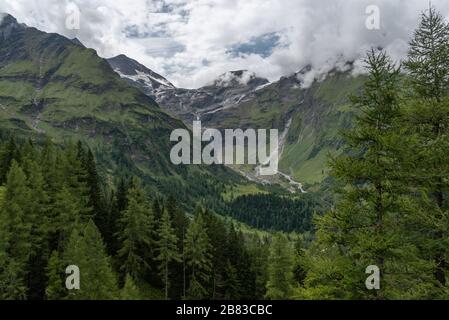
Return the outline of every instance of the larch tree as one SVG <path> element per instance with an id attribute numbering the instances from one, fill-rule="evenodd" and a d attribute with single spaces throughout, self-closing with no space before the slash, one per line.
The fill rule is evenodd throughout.
<path id="1" fill-rule="evenodd" d="M 212 268 L 212 258 L 210 241 L 207 234 L 207 230 L 201 213 L 198 213 L 187 229 L 185 240 L 185 255 L 186 263 L 190 271 L 190 276 L 189 287 L 187 291 L 187 298 L 194 299 L 202 299 L 206 298 L 208 292 L 206 286 L 210 279 Z"/>
<path id="2" fill-rule="evenodd" d="M 422 233 L 422 251 L 428 258 L 433 260 L 435 265 L 434 274 L 437 285 L 441 288 L 445 288 L 448 268 L 448 250 L 449 244 L 447 226 L 447 222 L 449 218 L 449 155 L 449 25 L 435 8 L 430 7 L 427 11 L 423 12 L 420 23 L 410 43 L 410 48 L 407 60 L 404 64 L 408 73 L 412 96 L 408 104 L 406 124 L 409 129 L 408 134 L 413 135 L 415 139 L 411 145 L 414 167 L 410 169 L 409 180 L 413 185 L 417 185 L 418 189 L 413 191 L 421 195 L 423 212 L 420 226 Z"/>
<path id="3" fill-rule="evenodd" d="M 155 260 L 159 262 L 159 273 L 161 277 L 164 284 L 165 290 L 165 299 L 168 299 L 169 294 L 170 280 L 170 276 L 169 267 L 172 262 L 181 262 L 181 257 L 179 253 L 177 245 L 178 239 L 173 228 L 171 224 L 171 220 L 167 210 L 164 210 L 158 231 L 157 250 L 158 254 Z"/>

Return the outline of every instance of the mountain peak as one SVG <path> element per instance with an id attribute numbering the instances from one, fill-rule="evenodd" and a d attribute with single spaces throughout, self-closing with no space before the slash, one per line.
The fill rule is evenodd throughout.
<path id="1" fill-rule="evenodd" d="M 21 28 L 23 28 L 24 25 L 17 22 L 16 18 L 9 14 L 5 13 L 0 13 L 0 40 L 5 40 L 15 31 Z"/>
<path id="2" fill-rule="evenodd" d="M 11 26 L 19 27 L 20 25 L 15 17 L 7 13 L 4 13 L 0 12 L 0 28 L 2 29 L 8 27 L 13 27 Z"/>
<path id="3" fill-rule="evenodd" d="M 2 25 L 4 23 L 15 23 L 13 22 L 17 23 L 16 17 L 15 19 L 12 15 L 11 15 L 7 13 L 0 12 L 0 25 Z"/>
<path id="4" fill-rule="evenodd" d="M 165 78 L 141 64 L 137 61 L 128 57 L 124 53 L 107 60 L 110 65 L 114 70 L 114 71 L 134 85 L 142 89 L 148 96 L 154 97 L 162 89 L 175 89 L 175 86 Z"/>

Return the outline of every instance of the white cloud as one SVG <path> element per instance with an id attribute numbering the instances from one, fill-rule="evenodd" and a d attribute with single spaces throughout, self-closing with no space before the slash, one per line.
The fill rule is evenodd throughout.
<path id="1" fill-rule="evenodd" d="M 199 0 L 84 0 L 1 0 L 0 11 L 12 14 L 20 21 L 48 32 L 57 32 L 70 37 L 77 37 L 87 46 L 96 49 L 101 56 L 109 57 L 123 53 L 141 62 L 157 72 L 164 75 L 178 86 L 195 87 L 206 84 L 224 72 L 231 70 L 246 69 L 273 80 L 296 71 L 309 64 L 313 67 L 312 72 L 318 76 L 345 61 L 358 59 L 370 46 L 386 47 L 395 59 L 402 59 L 407 49 L 407 42 L 418 22 L 420 12 L 428 7 L 428 0 Z M 278 44 L 266 58 L 255 54 L 236 55 L 229 52 L 231 47 L 274 32 L 280 36 Z M 68 30 L 65 25 L 65 9 L 69 2 L 75 3 L 81 11 L 81 30 Z M 367 16 L 365 10 L 368 5 L 376 5 L 380 8 L 381 30 L 368 30 L 365 25 Z M 445 0 L 433 0 L 433 5 L 449 18 L 449 2 Z"/>

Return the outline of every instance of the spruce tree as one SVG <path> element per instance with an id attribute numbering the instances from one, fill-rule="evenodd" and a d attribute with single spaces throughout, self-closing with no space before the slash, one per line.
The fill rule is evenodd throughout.
<path id="1" fill-rule="evenodd" d="M 167 210 L 164 210 L 158 231 L 158 235 L 157 250 L 158 254 L 155 260 L 159 262 L 159 271 L 165 287 L 165 299 L 168 299 L 170 282 L 169 265 L 173 262 L 180 262 L 181 260 L 180 253 L 179 255 L 177 244 L 178 239 L 172 226 L 169 214 L 168 214 Z"/>
<path id="2" fill-rule="evenodd" d="M 422 237 L 420 242 L 421 250 L 425 257 L 432 259 L 435 265 L 434 274 L 436 280 L 441 288 L 446 287 L 446 279 L 448 267 L 448 242 L 447 222 L 449 218 L 449 204 L 447 200 L 449 195 L 449 181 L 447 177 L 449 173 L 449 40 L 449 25 L 435 8 L 431 7 L 422 14 L 421 22 L 410 44 L 410 51 L 405 65 L 409 75 L 409 81 L 412 91 L 412 95 L 409 101 L 405 122 L 409 130 L 407 134 L 414 137 L 413 143 L 409 147 L 413 156 L 411 161 L 413 166 L 409 168 L 408 182 L 417 188 L 410 191 L 421 196 L 421 204 L 422 218 L 419 224 Z"/>
<path id="3" fill-rule="evenodd" d="M 271 245 L 268 261 L 268 277 L 266 298 L 275 300 L 286 299 L 290 299 L 293 291 L 293 268 L 294 264 L 293 255 L 293 251 L 289 242 L 286 237 L 281 234 L 276 234 Z"/>
<path id="4" fill-rule="evenodd" d="M 106 211 L 104 200 L 104 196 L 103 192 L 101 188 L 101 183 L 100 178 L 98 173 L 94 156 L 91 150 L 89 148 L 82 158 L 83 167 L 87 174 L 86 181 L 89 197 L 88 206 L 92 209 L 95 222 L 103 236 L 109 234 L 108 217 Z"/>
<path id="5" fill-rule="evenodd" d="M 10 170 L 7 175 L 6 190 L 3 207 L 0 213 L 0 222 L 2 222 L 3 240 L 4 251 L 6 251 L 6 261 L 0 276 L 0 295 L 4 299 L 24 299 L 27 293 L 25 280 L 27 268 L 27 263 L 30 257 L 31 247 L 31 243 L 30 239 L 32 223 L 29 219 L 27 208 L 30 190 L 27 186 L 26 176 L 22 169 L 16 161 L 12 160 Z"/>
<path id="6" fill-rule="evenodd" d="M 81 232 L 76 229 L 73 231 L 63 255 L 65 266 L 76 265 L 80 271 L 80 290 L 70 290 L 67 297 L 68 299 L 83 300 L 107 300 L 116 299 L 118 295 L 117 283 L 114 272 L 111 267 L 110 259 L 107 255 L 105 246 L 102 239 L 99 231 L 92 220 L 87 223 Z"/>
<path id="7" fill-rule="evenodd" d="M 184 252 L 184 240 L 187 229 L 189 224 L 189 220 L 181 209 L 180 209 L 174 196 L 169 196 L 166 202 L 166 209 L 171 219 L 173 228 L 178 239 L 177 248 L 178 246 L 178 251 L 182 256 Z M 184 294 L 185 274 L 185 259 L 182 259 L 181 263 L 172 263 L 170 266 L 170 273 L 172 276 L 172 282 L 170 288 L 170 296 L 174 299 L 180 299 Z M 154 209 L 156 204 L 155 203 L 153 207 Z M 160 201 L 155 200 L 156 203 Z"/>
<path id="8" fill-rule="evenodd" d="M 419 258 L 418 251 L 412 240 L 417 236 L 407 226 L 416 219 L 416 206 L 409 194 L 408 186 L 404 181 L 404 169 L 410 155 L 405 147 L 409 138 L 403 135 L 398 123 L 401 118 L 400 81 L 399 69 L 391 61 L 385 52 L 373 50 L 368 53 L 366 60 L 368 76 L 359 96 L 353 98 L 353 106 L 360 111 L 354 127 L 344 134 L 347 146 L 345 155 L 331 161 L 332 175 L 336 180 L 338 185 L 339 201 L 336 207 L 318 220 L 317 240 L 311 250 L 316 256 L 312 258 L 309 272 L 306 282 L 313 297 L 327 298 L 372 299 L 389 299 L 401 297 L 413 297 L 425 294 L 426 262 Z M 380 270 L 381 290 L 367 290 L 365 283 L 367 266 L 377 266 Z"/>
<path id="9" fill-rule="evenodd" d="M 155 237 L 155 223 L 152 211 L 144 192 L 141 188 L 139 180 L 135 177 L 128 192 L 128 204 L 127 209 L 123 211 L 122 216 L 119 222 L 121 229 L 118 234 L 120 244 L 120 248 L 118 252 L 118 256 L 120 267 L 123 277 L 129 273 L 134 279 L 143 280 L 150 270 L 153 259 L 154 261 Z"/>
<path id="10" fill-rule="evenodd" d="M 47 300 L 59 300 L 63 299 L 68 295 L 68 291 L 65 286 L 64 282 L 65 268 L 67 267 L 64 262 L 59 253 L 55 249 L 52 253 L 48 261 L 46 268 L 46 274 L 48 279 L 47 284 L 45 291 L 45 296 Z"/>
<path id="11" fill-rule="evenodd" d="M 0 165 L 0 185 L 4 184 L 6 182 L 7 174 L 9 171 L 13 160 L 18 161 L 20 160 L 20 154 L 15 141 L 14 137 L 10 136 L 8 143 L 2 153 L 0 159 L 1 160 Z"/>
<path id="12" fill-rule="evenodd" d="M 211 247 L 203 217 L 201 213 L 198 213 L 190 224 L 185 237 L 185 255 L 186 263 L 190 271 L 190 276 L 189 287 L 187 291 L 187 298 L 194 299 L 202 299 L 207 298 L 207 284 L 209 281 L 211 276 L 212 262 Z"/>
<path id="13" fill-rule="evenodd" d="M 120 293 L 120 299 L 123 300 L 141 300 L 142 298 L 141 294 L 139 290 L 134 281 L 130 275 L 125 276 L 125 283 L 123 288 Z"/>

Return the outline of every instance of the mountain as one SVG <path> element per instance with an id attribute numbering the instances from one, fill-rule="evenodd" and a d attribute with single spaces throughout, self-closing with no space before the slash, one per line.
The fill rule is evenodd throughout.
<path id="1" fill-rule="evenodd" d="M 0 23 L 0 129 L 24 137 L 31 137 L 38 141 L 50 136 L 56 143 L 68 140 L 81 140 L 88 144 L 94 152 L 105 180 L 110 182 L 115 178 L 122 176 L 137 175 L 155 190 L 168 193 L 178 190 L 177 195 L 182 202 L 193 207 L 198 197 L 205 199 L 210 196 L 216 198 L 220 197 L 219 185 L 225 182 L 231 184 L 242 179 L 231 171 L 223 167 L 201 166 L 176 166 L 171 163 L 169 154 L 171 149 L 170 134 L 174 129 L 186 128 L 184 124 L 161 109 L 155 101 L 120 77 L 105 59 L 100 58 L 95 51 L 57 34 L 46 33 L 19 23 L 11 15 L 5 15 Z M 159 79 L 157 75 L 148 73 L 156 83 Z M 143 69 L 133 71 L 148 72 Z M 125 72 L 131 72 L 123 66 Z"/>
<path id="2" fill-rule="evenodd" d="M 301 189 L 301 184 L 311 186 L 322 183 L 327 178 L 327 155 L 341 153 L 339 129 L 350 126 L 354 113 L 349 107 L 348 96 L 357 92 L 363 81 L 363 77 L 353 77 L 350 71 L 333 71 L 320 81 L 314 81 L 309 87 L 305 87 L 304 79 L 310 67 L 272 83 L 246 70 L 232 71 L 222 74 L 209 84 L 197 89 L 176 88 L 170 81 L 136 61 L 122 55 L 106 60 L 99 57 L 94 50 L 86 48 L 77 40 L 71 40 L 56 34 L 45 33 L 18 23 L 13 17 L 8 15 L 0 23 L 0 127 L 31 135 L 49 135 L 61 140 L 75 137 L 85 139 L 96 151 L 105 172 L 111 175 L 124 165 L 132 172 L 137 172 L 154 182 L 155 177 L 173 177 L 183 175 L 182 181 L 194 171 L 197 176 L 205 173 L 214 175 L 211 170 L 221 170 L 221 174 L 232 176 L 225 168 L 200 167 L 184 168 L 173 166 L 169 159 L 170 142 L 169 135 L 173 129 L 189 126 L 194 119 L 200 118 L 204 126 L 222 129 L 230 128 L 279 129 L 281 140 L 280 176 L 264 179 L 264 183 L 282 183 L 295 190 Z M 258 181 L 253 167 L 233 168 L 250 179 Z"/>
<path id="3" fill-rule="evenodd" d="M 232 128 L 279 129 L 281 139 L 281 147 L 280 168 L 282 173 L 276 178 L 265 179 L 261 182 L 284 182 L 292 191 L 302 184 L 311 186 L 322 183 L 328 175 L 327 160 L 329 153 L 336 155 L 342 152 L 340 130 L 351 125 L 354 113 L 349 106 L 349 96 L 356 93 L 363 83 L 364 76 L 352 76 L 352 64 L 348 62 L 346 71 L 333 70 L 320 80 L 309 81 L 308 76 L 312 69 L 309 65 L 295 73 L 272 83 L 247 71 L 231 71 L 219 76 L 208 85 L 197 89 L 182 89 L 171 87 L 163 87 L 155 94 L 151 94 L 162 108 L 173 115 L 181 118 L 187 125 L 196 119 L 200 118 L 204 126 L 221 129 Z M 248 178 L 261 181 L 255 174 L 254 168 L 239 167 L 238 171 L 245 174 Z M 146 67 L 135 64 L 134 60 L 121 56 L 123 63 L 132 67 L 129 73 L 137 67 L 141 70 Z M 143 91 L 148 94 L 152 90 L 148 87 Z M 135 86 L 140 87 L 142 83 L 134 81 Z M 147 74 L 154 73 L 147 69 Z M 116 65 L 109 60 L 110 65 Z"/>
<path id="4" fill-rule="evenodd" d="M 166 90 L 171 90 L 176 89 L 174 85 L 160 75 L 154 72 L 138 62 L 123 55 L 119 55 L 107 60 L 116 73 L 117 73 L 123 78 L 144 91 L 149 96 L 156 100 L 160 93 Z"/>
<path id="5" fill-rule="evenodd" d="M 178 116 L 187 123 L 191 122 L 202 115 L 231 107 L 245 99 L 245 96 L 249 93 L 268 84 L 268 80 L 263 78 L 258 77 L 253 73 L 246 70 L 231 71 L 223 74 L 218 77 L 208 85 L 198 89 L 189 89 L 177 88 L 166 79 L 153 71 L 134 60 L 123 55 L 108 59 L 112 68 L 122 77 L 154 99 L 160 105 L 166 110 L 173 114 Z"/>

